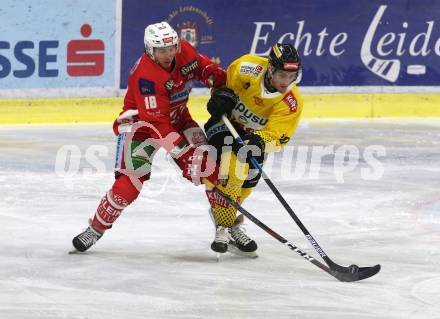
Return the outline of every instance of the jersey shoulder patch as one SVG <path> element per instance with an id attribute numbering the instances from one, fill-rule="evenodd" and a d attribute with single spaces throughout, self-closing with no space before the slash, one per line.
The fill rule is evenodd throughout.
<path id="1" fill-rule="evenodd" d="M 152 81 L 146 79 L 140 78 L 139 78 L 138 82 L 139 88 L 141 95 L 146 95 L 155 94 L 155 83 Z"/>
<path id="2" fill-rule="evenodd" d="M 252 76 L 257 77 L 260 75 L 264 68 L 261 65 L 249 62 L 241 62 L 239 68 L 239 73 L 241 74 L 248 75 Z"/>
<path id="3" fill-rule="evenodd" d="M 298 105 L 297 99 L 295 97 L 292 92 L 290 92 L 284 96 L 283 101 L 286 103 L 290 110 L 290 112 L 294 113 L 297 111 Z"/>

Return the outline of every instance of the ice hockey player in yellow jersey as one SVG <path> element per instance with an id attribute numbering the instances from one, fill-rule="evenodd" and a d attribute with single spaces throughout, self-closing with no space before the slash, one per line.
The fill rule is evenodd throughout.
<path id="1" fill-rule="evenodd" d="M 208 110 L 211 116 L 204 128 L 208 138 L 208 143 L 217 149 L 217 160 L 220 165 L 221 184 L 217 187 L 232 199 L 241 203 L 251 194 L 252 188 L 257 185 L 260 175 L 254 166 L 250 162 L 251 155 L 262 165 L 267 153 L 279 150 L 288 143 L 298 124 L 303 106 L 303 100 L 296 86 L 296 82 L 301 78 L 301 62 L 296 49 L 290 44 L 283 44 L 277 43 L 271 48 L 269 57 L 265 58 L 253 55 L 245 55 L 231 63 L 227 70 L 227 81 L 226 86 L 216 90 L 212 95 L 208 103 Z M 257 244 L 244 231 L 240 226 L 243 216 L 237 216 L 236 209 L 224 202 L 221 197 L 208 189 L 207 193 L 211 206 L 210 212 L 216 225 L 216 236 L 210 247 L 218 253 L 235 252 L 252 257 L 256 257 Z M 242 146 L 238 143 L 234 139 L 221 118 L 225 113 L 246 144 Z"/>

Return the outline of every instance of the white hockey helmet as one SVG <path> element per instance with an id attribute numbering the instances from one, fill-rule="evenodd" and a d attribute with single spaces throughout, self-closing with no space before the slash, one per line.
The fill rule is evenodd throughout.
<path id="1" fill-rule="evenodd" d="M 166 22 L 162 22 L 154 24 L 149 25 L 145 28 L 144 37 L 144 43 L 146 51 L 153 60 L 155 60 L 154 53 L 154 48 L 159 48 L 171 46 L 179 44 L 179 40 L 177 32 Z"/>

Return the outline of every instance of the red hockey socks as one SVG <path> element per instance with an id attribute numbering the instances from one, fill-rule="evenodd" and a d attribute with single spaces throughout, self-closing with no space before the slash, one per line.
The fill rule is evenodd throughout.
<path id="1" fill-rule="evenodd" d="M 117 178 L 113 186 L 102 199 L 94 215 L 91 225 L 95 230 L 101 233 L 110 228 L 115 221 L 120 215 L 125 207 L 132 203 L 138 196 L 140 191 L 133 185 L 128 176 L 122 175 Z"/>

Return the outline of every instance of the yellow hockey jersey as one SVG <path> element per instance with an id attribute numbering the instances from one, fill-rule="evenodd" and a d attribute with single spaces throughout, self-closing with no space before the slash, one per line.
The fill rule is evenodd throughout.
<path id="1" fill-rule="evenodd" d="M 276 92 L 272 93 L 267 90 L 264 85 L 264 74 L 268 65 L 268 59 L 252 55 L 245 55 L 231 63 L 227 70 L 227 81 L 226 86 L 234 91 L 239 96 L 239 101 L 235 108 L 231 114 L 230 119 L 234 126 L 239 127 L 248 132 L 253 132 L 261 136 L 266 144 L 266 151 L 274 151 L 287 144 L 298 125 L 299 120 L 303 107 L 303 99 L 294 82 L 290 85 L 285 93 Z"/>

